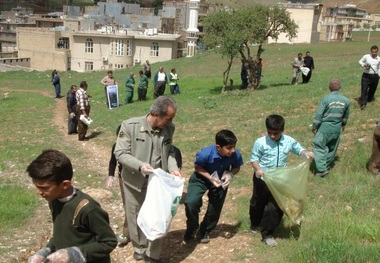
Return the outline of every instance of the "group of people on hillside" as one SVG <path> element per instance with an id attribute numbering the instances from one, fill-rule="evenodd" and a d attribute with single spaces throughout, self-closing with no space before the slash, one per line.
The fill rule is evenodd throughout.
<path id="1" fill-rule="evenodd" d="M 116 236 L 109 225 L 108 214 L 89 196 L 83 193 L 72 185 L 73 170 L 69 158 L 62 153 L 54 150 L 46 150 L 29 165 L 27 171 L 41 196 L 52 203 L 53 226 L 53 235 L 48 244 L 29 259 L 30 263 L 40 263 L 46 260 L 58 260 L 52 262 L 110 262 L 110 253 L 118 243 L 132 243 L 134 250 L 133 258 L 138 261 L 161 263 L 162 239 L 148 240 L 137 224 L 137 217 L 146 196 L 149 176 L 157 167 L 175 176 L 183 178 L 179 163 L 178 153 L 172 145 L 175 128 L 173 121 L 179 108 L 172 96 L 158 96 L 154 102 L 147 115 L 131 118 L 122 122 L 117 131 L 117 139 L 113 149 L 113 156 L 120 166 L 120 185 L 125 206 L 125 230 L 121 238 Z M 284 134 L 285 121 L 282 116 L 275 114 L 269 115 L 265 121 L 267 135 L 255 140 L 250 156 L 250 162 L 254 170 L 253 179 L 253 193 L 250 200 L 249 211 L 252 233 L 261 232 L 263 242 L 269 246 L 276 246 L 277 242 L 273 237 L 273 233 L 281 221 L 283 214 L 262 177 L 269 169 L 286 166 L 289 152 L 293 153 L 305 158 L 314 158 L 316 166 L 315 175 L 322 177 L 326 176 L 333 162 L 339 142 L 340 133 L 346 126 L 350 110 L 350 101 L 339 92 L 341 86 L 339 80 L 331 80 L 329 84 L 330 94 L 324 97 L 313 120 L 313 151 L 308 151 L 293 138 Z M 236 149 L 237 137 L 233 132 L 227 129 L 222 129 L 215 134 L 215 142 L 196 153 L 194 164 L 194 171 L 189 180 L 186 197 L 184 201 L 187 220 L 183 243 L 187 244 L 197 239 L 202 243 L 210 243 L 210 232 L 217 226 L 229 186 L 243 164 L 242 154 Z M 202 197 L 207 191 L 208 203 L 203 220 L 199 224 L 199 214 L 203 202 Z M 111 187 L 113 178 L 107 178 L 107 187 Z"/>
<path id="2" fill-rule="evenodd" d="M 178 83 L 179 79 L 178 75 L 175 68 L 172 68 L 170 73 L 166 74 L 164 71 L 164 67 L 159 67 L 159 70 L 154 74 L 153 79 L 153 83 L 154 87 L 153 96 L 154 99 L 165 94 L 165 90 L 168 83 L 170 87 L 170 94 L 179 94 L 180 92 Z M 147 98 L 147 93 L 149 82 L 152 76 L 151 69 L 151 65 L 148 59 L 144 65 L 144 69 L 139 71 L 139 77 L 140 77 L 137 94 L 138 96 L 137 101 L 145 101 Z M 123 104 L 129 104 L 133 102 L 133 100 L 136 82 L 135 75 L 132 71 L 127 77 L 125 81 L 126 96 Z M 107 74 L 100 82 L 104 85 L 105 93 L 107 101 L 107 107 L 109 107 L 109 102 L 107 96 L 107 87 L 113 85 L 118 85 L 113 75 L 113 71 L 109 70 Z"/>

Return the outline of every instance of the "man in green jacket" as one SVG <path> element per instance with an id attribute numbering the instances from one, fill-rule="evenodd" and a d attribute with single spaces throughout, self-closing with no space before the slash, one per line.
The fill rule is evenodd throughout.
<path id="1" fill-rule="evenodd" d="M 134 90 L 135 81 L 134 77 L 134 73 L 131 72 L 127 78 L 125 82 L 126 89 L 126 93 L 125 104 L 131 103 L 133 102 Z"/>
<path id="2" fill-rule="evenodd" d="M 316 168 L 315 175 L 318 176 L 323 177 L 328 174 L 330 167 L 334 160 L 340 140 L 340 135 L 341 131 L 344 131 L 350 112 L 350 103 L 348 99 L 339 92 L 341 85 L 340 80 L 330 80 L 329 87 L 331 93 L 323 98 L 320 104 L 317 112 L 314 118 L 312 132 L 315 134 L 312 145 L 314 154 L 315 168 Z"/>

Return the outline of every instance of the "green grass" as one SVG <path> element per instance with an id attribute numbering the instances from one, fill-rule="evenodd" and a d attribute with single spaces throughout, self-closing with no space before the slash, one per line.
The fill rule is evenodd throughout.
<path id="1" fill-rule="evenodd" d="M 360 94 L 360 78 L 363 71 L 357 61 L 369 51 L 370 46 L 380 42 L 380 32 L 371 32 L 371 41 L 367 42 L 367 32 L 354 32 L 355 42 L 288 45 L 282 44 L 265 45 L 264 66 L 261 89 L 253 91 L 240 90 L 240 62 L 236 59 L 230 74 L 235 86 L 226 93 L 220 93 L 222 85 L 222 73 L 227 65 L 226 61 L 212 51 L 201 51 L 193 58 L 184 58 L 152 65 L 154 73 L 160 65 L 165 67 L 167 73 L 174 66 L 179 74 L 181 94 L 175 96 L 180 108 L 175 119 L 176 129 L 174 143 L 183 151 L 183 173 L 187 178 L 192 173 L 195 153 L 202 148 L 214 142 L 215 133 L 224 127 L 232 130 L 238 137 L 238 148 L 243 155 L 245 164 L 234 180 L 226 201 L 234 210 L 224 210 L 222 214 L 238 222 L 241 233 L 249 228 L 248 207 L 252 184 L 252 169 L 249 164 L 249 158 L 254 140 L 265 134 L 264 119 L 273 112 L 283 115 L 286 121 L 285 133 L 295 138 L 311 150 L 312 135 L 310 125 L 322 97 L 328 94 L 328 81 L 334 77 L 342 80 L 342 91 L 351 101 L 351 114 L 346 130 L 342 135 L 336 165 L 326 179 L 309 177 L 305 219 L 300 230 L 295 228 L 286 217 L 276 231 L 279 245 L 274 251 L 257 243 L 259 238 L 252 240 L 252 251 L 245 251 L 237 248 L 231 261 L 242 262 L 253 255 L 263 262 L 377 262 L 380 246 L 380 231 L 378 225 L 380 218 L 378 205 L 380 182 L 379 176 L 375 177 L 366 173 L 365 164 L 370 155 L 374 125 L 378 117 L 379 98 L 364 111 L 360 110 L 354 99 Z M 0 191 L 17 186 L 23 190 L 17 195 L 29 197 L 31 190 L 26 187 L 28 179 L 24 172 L 28 163 L 45 148 L 57 148 L 72 156 L 83 156 L 79 149 L 60 143 L 60 135 L 51 121 L 52 110 L 55 106 L 53 88 L 50 83 L 50 72 L 12 72 L 0 74 L 0 135 Z M 121 121 L 133 116 L 139 116 L 147 113 L 152 102 L 152 82 L 148 86 L 148 101 L 135 103 L 110 110 L 106 109 L 103 86 L 98 82 L 107 73 L 103 71 L 89 73 L 61 72 L 62 87 L 64 95 L 71 84 L 86 80 L 89 84 L 88 93 L 92 94 L 91 113 L 94 123 L 89 132 L 96 131 L 100 133 L 92 142 L 109 148 L 115 140 L 115 130 Z M 296 54 L 309 50 L 315 59 L 316 69 L 309 84 L 290 86 L 292 72 L 290 63 Z M 120 101 L 124 101 L 125 92 L 122 84 L 130 71 L 137 73 L 140 67 L 114 71 L 114 76 L 120 85 L 119 89 Z M 102 176 L 100 171 L 91 179 L 87 176 L 89 172 L 78 168 L 76 172 L 76 180 L 93 185 Z M 18 201 L 8 202 L 8 195 L 1 195 L 0 203 L 7 203 L 9 211 L 23 205 L 27 209 L 35 207 Z M 23 227 L 24 220 L 14 223 L 4 218 L 1 224 L 6 229 L 0 236 L 9 234 L 13 228 Z M 10 94 L 6 99 L 3 95 L 5 88 Z M 294 162 L 299 157 L 291 156 L 289 162 Z M 38 92 L 43 92 L 50 97 L 43 96 Z M 357 141 L 365 137 L 364 143 Z"/>

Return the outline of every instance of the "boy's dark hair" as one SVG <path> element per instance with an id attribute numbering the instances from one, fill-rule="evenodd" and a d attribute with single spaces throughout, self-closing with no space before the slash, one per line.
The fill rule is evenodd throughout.
<path id="1" fill-rule="evenodd" d="M 85 81 L 81 81 L 80 86 L 82 88 L 86 86 L 87 86 L 87 82 Z"/>
<path id="2" fill-rule="evenodd" d="M 285 125 L 285 121 L 283 117 L 279 115 L 274 114 L 269 116 L 268 116 L 265 121 L 267 130 L 282 131 L 284 130 Z"/>
<path id="3" fill-rule="evenodd" d="M 371 46 L 371 50 L 370 48 L 371 51 L 375 49 L 376 50 L 378 50 L 379 49 L 377 45 L 375 45 Z"/>
<path id="4" fill-rule="evenodd" d="M 46 180 L 55 182 L 58 184 L 66 180 L 71 180 L 73 176 L 73 170 L 71 162 L 69 158 L 64 154 L 59 151 L 50 149 L 49 150 L 45 150 L 33 161 L 29 164 L 26 170 L 31 178 L 39 180 Z"/>
<path id="5" fill-rule="evenodd" d="M 143 75 L 143 73 L 144 73 L 142 69 L 141 71 L 140 69 L 139 74 Z"/>
<path id="6" fill-rule="evenodd" d="M 229 130 L 224 129 L 222 130 L 221 130 L 216 134 L 215 139 L 216 144 L 220 146 L 221 147 L 232 145 L 236 145 L 237 141 L 237 139 L 233 132 Z"/>

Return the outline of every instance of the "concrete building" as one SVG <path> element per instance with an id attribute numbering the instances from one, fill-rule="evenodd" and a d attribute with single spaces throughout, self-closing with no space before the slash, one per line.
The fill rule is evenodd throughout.
<path id="1" fill-rule="evenodd" d="M 339 42 L 352 40 L 352 31 L 355 30 L 369 29 L 370 25 L 375 25 L 375 16 L 370 16 L 366 10 L 362 9 L 356 8 L 356 6 L 351 4 L 346 4 L 346 5 L 331 7 L 327 8 L 322 20 L 321 25 L 321 34 L 320 41 L 335 41 Z"/>
<path id="2" fill-rule="evenodd" d="M 314 43 L 319 42 L 320 34 L 320 24 L 322 17 L 322 12 L 323 4 L 316 4 L 284 3 L 279 3 L 279 6 L 286 9 L 290 14 L 291 19 L 293 19 L 299 27 L 297 37 L 290 41 L 288 39 L 285 33 L 280 34 L 278 40 L 268 39 L 268 43 Z"/>
<path id="3" fill-rule="evenodd" d="M 121 69 L 130 67 L 143 61 L 148 60 L 152 63 L 174 59 L 178 57 L 178 41 L 181 35 L 164 34 L 160 34 L 153 30 L 141 32 L 120 30 L 112 32 L 99 30 L 99 31 L 71 31 L 68 26 L 64 26 L 55 29 L 41 28 L 17 28 L 17 46 L 20 57 L 30 58 L 30 62 L 31 68 L 38 70 L 47 70 L 56 69 L 60 71 L 74 70 L 80 72 L 109 69 Z"/>

